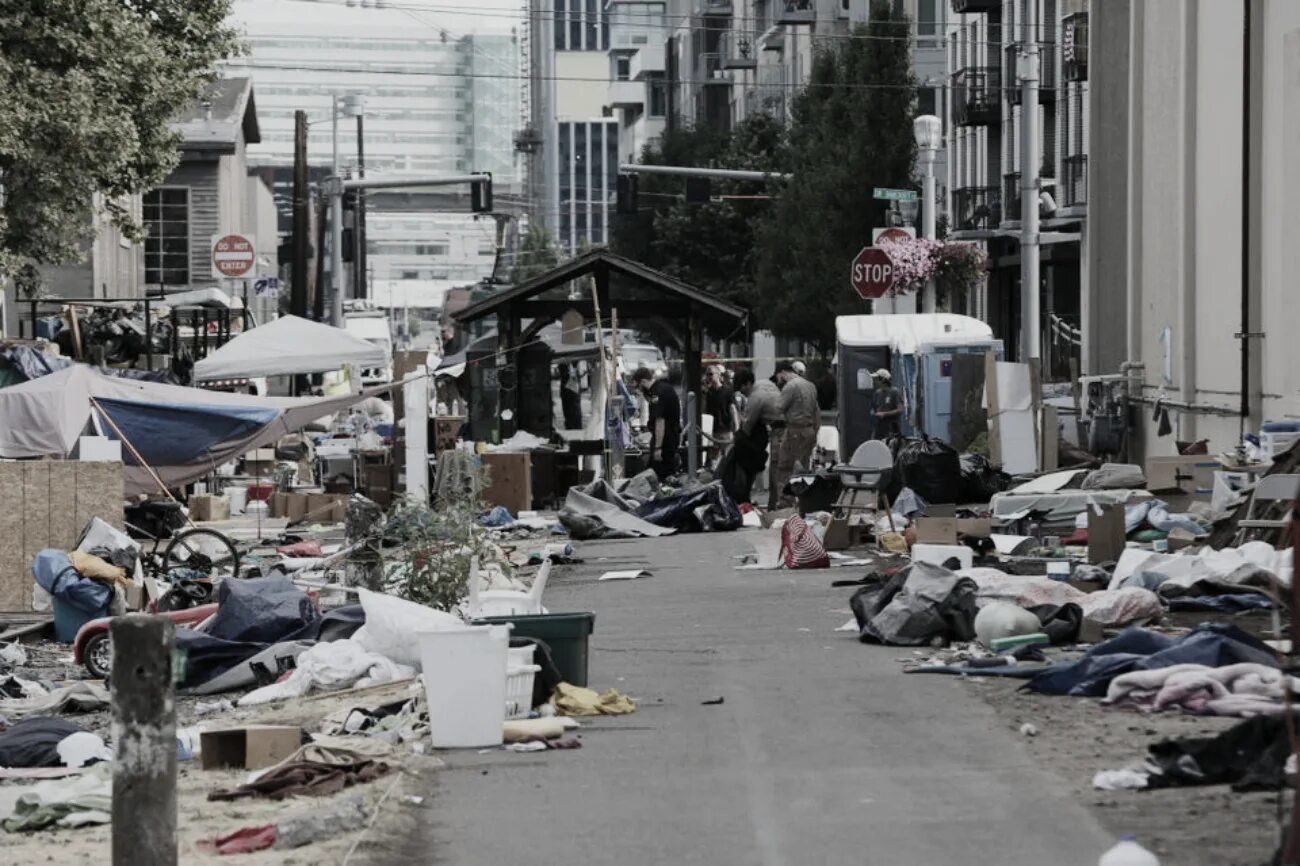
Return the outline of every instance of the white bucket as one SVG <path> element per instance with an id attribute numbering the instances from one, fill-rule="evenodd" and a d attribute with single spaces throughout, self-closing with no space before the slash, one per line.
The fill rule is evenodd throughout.
<path id="1" fill-rule="evenodd" d="M 505 718 L 507 661 L 510 630 L 508 626 L 487 625 L 448 630 L 418 632 L 432 741 L 434 748 L 476 748 L 502 745 Z"/>
<path id="2" fill-rule="evenodd" d="M 226 488 L 226 493 L 229 499 L 230 514 L 242 514 L 246 507 L 248 488 L 241 486 L 231 486 Z"/>

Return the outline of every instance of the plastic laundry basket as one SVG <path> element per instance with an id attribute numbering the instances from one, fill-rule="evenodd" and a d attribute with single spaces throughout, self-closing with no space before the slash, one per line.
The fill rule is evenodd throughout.
<path id="1" fill-rule="evenodd" d="M 426 689 L 432 745 L 436 748 L 463 748 L 497 746 L 502 743 L 502 726 L 505 719 L 507 659 L 510 629 L 502 626 L 469 626 L 464 628 L 419 633 L 424 685 Z"/>
<path id="2" fill-rule="evenodd" d="M 520 719 L 529 717 L 531 713 L 535 675 L 542 669 L 539 665 L 530 664 L 508 668 L 505 682 L 505 719 Z"/>

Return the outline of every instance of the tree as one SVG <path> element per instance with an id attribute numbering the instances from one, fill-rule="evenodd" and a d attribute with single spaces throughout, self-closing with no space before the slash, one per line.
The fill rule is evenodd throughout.
<path id="1" fill-rule="evenodd" d="M 556 267 L 559 263 L 559 255 L 552 237 L 546 229 L 535 222 L 528 226 L 516 257 L 514 266 L 511 270 L 511 283 L 516 285 Z"/>
<path id="2" fill-rule="evenodd" d="M 758 323 L 764 319 L 754 300 L 755 227 L 771 203 L 766 197 L 775 191 L 768 183 L 713 181 L 713 201 L 706 204 L 688 204 L 682 198 L 684 178 L 647 175 L 641 177 L 642 208 L 635 217 L 621 217 L 614 231 L 615 250 L 721 297 L 750 308 Z M 772 171 L 785 171 L 786 162 L 783 125 L 766 113 L 751 115 L 729 132 L 700 127 L 667 133 L 658 146 L 645 149 L 641 163 Z"/>
<path id="3" fill-rule="evenodd" d="M 96 193 L 102 195 L 110 218 L 138 240 L 142 230 L 118 199 L 157 187 L 178 162 L 178 138 L 169 124 L 197 98 L 203 86 L 215 77 L 215 64 L 239 49 L 237 33 L 225 24 L 231 0 L 8 0 L 0 20 L 0 187 L 4 188 L 0 217 L 0 275 L 14 278 L 20 288 L 31 290 L 36 284 L 36 265 L 66 263 L 79 258 L 81 245 L 93 231 L 89 215 Z"/>
<path id="4" fill-rule="evenodd" d="M 861 247 L 871 244 L 871 227 L 884 224 L 884 205 L 872 200 L 872 187 L 911 187 L 916 153 L 912 127 L 915 99 L 908 17 L 887 0 L 873 0 L 869 24 L 815 56 L 808 84 L 794 100 L 788 150 L 793 176 L 759 228 L 755 279 L 759 303 L 779 333 L 808 340 L 827 353 L 834 345 L 834 316 L 868 311 L 848 286 L 849 264 Z"/>

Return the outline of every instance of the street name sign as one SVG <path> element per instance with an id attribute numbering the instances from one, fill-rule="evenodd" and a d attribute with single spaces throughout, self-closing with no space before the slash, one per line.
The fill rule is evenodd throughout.
<path id="1" fill-rule="evenodd" d="M 898 189 L 890 188 L 873 188 L 873 198 L 879 200 L 905 202 L 916 201 L 919 197 L 917 192 L 913 190 Z"/>

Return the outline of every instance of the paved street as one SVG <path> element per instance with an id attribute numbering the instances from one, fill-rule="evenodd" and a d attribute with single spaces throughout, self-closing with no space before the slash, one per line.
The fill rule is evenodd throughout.
<path id="1" fill-rule="evenodd" d="M 742 534 L 581 544 L 586 565 L 560 570 L 546 594 L 550 610 L 594 610 L 597 614 L 591 675 L 594 688 L 614 687 L 640 699 L 635 715 L 585 723 L 582 751 L 535 754 L 452 752 L 447 769 L 438 773 L 419 847 L 433 863 L 460 864 L 554 863 L 851 864 L 1091 866 L 1112 840 L 1049 770 L 1032 762 L 1017 734 L 998 724 L 989 708 L 952 678 L 904 676 L 895 660 L 909 651 L 859 645 L 852 635 L 832 631 L 848 618 L 848 589 L 829 589 L 830 579 L 855 577 L 855 569 L 800 574 L 735 571 L 732 557 L 748 547 Z M 604 569 L 650 567 L 655 577 L 632 582 L 596 583 Z M 701 705 L 722 696 L 723 705 Z"/>

